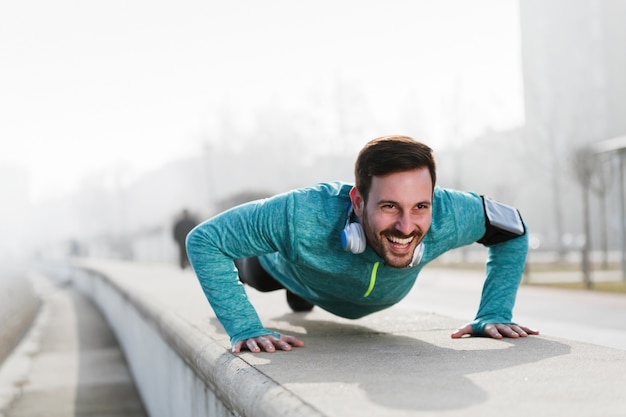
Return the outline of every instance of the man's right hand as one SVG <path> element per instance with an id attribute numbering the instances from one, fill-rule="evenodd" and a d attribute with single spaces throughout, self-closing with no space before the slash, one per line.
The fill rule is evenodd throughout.
<path id="1" fill-rule="evenodd" d="M 236 342 L 232 349 L 232 353 L 239 353 L 243 350 L 248 350 L 254 353 L 258 353 L 262 351 L 269 352 L 273 352 L 277 350 L 290 351 L 292 347 L 300 347 L 304 346 L 304 342 L 293 336 L 281 334 L 280 338 L 270 335 L 262 336 L 254 338 L 246 339 Z"/>

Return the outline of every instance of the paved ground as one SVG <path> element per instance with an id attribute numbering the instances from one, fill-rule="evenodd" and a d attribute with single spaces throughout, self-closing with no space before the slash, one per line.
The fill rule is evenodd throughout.
<path id="1" fill-rule="evenodd" d="M 522 286 L 519 291 L 513 317 L 517 322 L 539 330 L 543 335 L 596 344 L 626 350 L 626 295 L 579 290 L 569 290 L 530 286 Z M 468 321 L 474 317 L 479 303 L 484 276 L 482 271 L 464 270 L 426 267 L 420 275 L 414 288 L 409 295 L 398 307 L 410 310 L 432 312 Z M 537 273 L 532 276 L 533 282 L 575 282 L 580 279 L 579 273 L 573 272 L 565 273 Z M 614 271 L 597 277 L 597 279 L 613 280 L 620 279 L 620 271 Z"/>
<path id="2" fill-rule="evenodd" d="M 100 314 L 90 301 L 63 283 L 55 284 L 40 277 L 37 281 L 39 289 L 43 293 L 44 304 L 41 312 L 26 338 L 0 369 L 0 417 L 146 417 L 144 409 L 132 381 L 122 353 L 113 334 Z"/>
<path id="3" fill-rule="evenodd" d="M 250 298 L 265 326 L 279 332 L 299 336 L 307 346 L 288 352 L 228 355 L 230 344 L 222 328 L 212 314 L 193 273 L 165 265 L 147 264 L 102 263 L 96 261 L 87 265 L 105 274 L 139 302 L 176 315 L 185 324 L 184 329 L 194 328 L 192 340 L 212 339 L 224 348 L 224 355 L 218 357 L 237 369 L 243 362 L 255 368 L 271 381 L 327 416 L 395 417 L 438 416 L 479 417 L 502 414 L 513 417 L 568 415 L 579 417 L 626 417 L 626 400 L 622 391 L 626 380 L 626 351 L 563 339 L 548 335 L 498 341 L 486 338 L 451 339 L 449 335 L 455 328 L 472 319 L 480 296 L 482 273 L 430 269 L 420 277 L 421 283 L 403 304 L 357 320 L 342 319 L 316 308 L 309 314 L 294 314 L 287 308 L 284 292 L 260 293 L 250 289 Z M 544 325 L 548 319 L 560 319 L 549 306 L 555 305 L 556 295 L 552 289 L 540 304 L 537 298 L 521 294 L 518 300 L 520 312 L 529 304 L 529 311 L 537 310 L 537 322 L 527 324 L 545 331 Z M 469 311 L 460 318 L 438 314 L 431 305 L 458 311 L 461 300 L 469 305 Z M 228 386 L 230 396 L 246 391 L 245 386 Z M 440 291 L 426 291 L 423 285 L 441 286 Z"/>
<path id="4" fill-rule="evenodd" d="M 241 358 L 330 415 L 353 415 L 358 407 L 365 415 L 460 415 L 473 415 L 507 409 L 515 397 L 521 400 L 508 415 L 547 415 L 556 410 L 569 410 L 570 415 L 598 416 L 623 415 L 615 407 L 623 407 L 626 416 L 626 403 L 615 398 L 615 381 L 624 381 L 624 353 L 566 341 L 573 339 L 626 350 L 626 296 L 530 287 L 521 287 L 515 312 L 517 322 L 538 328 L 544 336 L 563 338 L 559 341 L 543 337 L 524 340 L 499 342 L 477 338 L 458 342 L 446 336 L 457 325 L 472 318 L 478 303 L 483 278 L 481 272 L 426 268 L 406 301 L 385 312 L 359 321 L 340 320 L 317 309 L 307 316 L 288 313 L 282 292 L 263 294 L 252 291 L 251 296 L 269 326 L 299 334 L 308 346 L 288 354 L 241 354 Z M 0 367 L 0 417 L 146 416 L 115 338 L 94 306 L 70 287 L 38 280 L 46 303 L 34 327 L 8 366 Z M 147 291 L 146 296 L 162 299 L 163 305 L 198 322 L 198 328 L 210 330 L 212 337 L 226 339 L 214 321 L 206 328 L 207 305 L 191 272 L 155 265 L 134 270 L 130 284 Z"/>
<path id="5" fill-rule="evenodd" d="M 33 289 L 25 275 L 24 269 L 13 265 L 7 265 L 4 263 L 0 267 L 0 364 L 8 356 L 30 326 L 37 314 L 40 306 L 40 302 Z"/>

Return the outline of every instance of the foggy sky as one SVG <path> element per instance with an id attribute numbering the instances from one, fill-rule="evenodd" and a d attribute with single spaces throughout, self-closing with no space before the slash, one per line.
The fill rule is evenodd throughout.
<path id="1" fill-rule="evenodd" d="M 238 146 L 263 129 L 262 141 L 271 141 L 287 131 L 318 152 L 343 152 L 381 134 L 416 132 L 435 145 L 445 146 L 489 128 L 502 128 L 522 124 L 521 86 L 517 2 L 512 0 L 446 1 L 320 1 L 308 3 L 283 1 L 229 3 L 191 0 L 178 2 L 131 1 L 90 2 L 34 0 L 4 3 L 0 8 L 0 134 L 3 147 L 0 163 L 26 169 L 29 199 L 39 200 L 75 190 L 87 181 L 130 181 L 141 173 L 183 156 L 200 152 L 207 142 L 215 146 Z"/>

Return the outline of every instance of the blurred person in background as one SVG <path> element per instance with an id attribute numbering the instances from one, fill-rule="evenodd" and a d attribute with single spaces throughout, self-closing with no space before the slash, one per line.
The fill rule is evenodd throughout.
<path id="1" fill-rule="evenodd" d="M 179 218 L 175 223 L 173 229 L 173 237 L 179 249 L 179 265 L 181 269 L 185 269 L 189 264 L 185 242 L 187 235 L 198 223 L 198 222 L 190 213 L 188 209 L 183 209 L 183 210 Z"/>

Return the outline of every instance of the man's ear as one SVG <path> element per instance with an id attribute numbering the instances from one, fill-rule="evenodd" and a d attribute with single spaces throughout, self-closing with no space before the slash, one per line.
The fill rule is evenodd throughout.
<path id="1" fill-rule="evenodd" d="M 350 191 L 350 196 L 354 212 L 359 218 L 362 217 L 364 205 L 364 200 L 359 190 L 354 186 Z"/>

